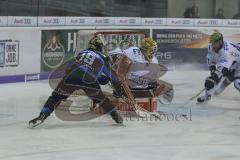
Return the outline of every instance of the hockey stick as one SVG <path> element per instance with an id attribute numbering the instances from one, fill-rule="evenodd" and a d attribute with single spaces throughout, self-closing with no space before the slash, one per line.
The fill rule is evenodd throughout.
<path id="1" fill-rule="evenodd" d="M 190 102 L 196 98 L 205 91 L 205 88 L 203 88 L 203 89 L 193 96 L 186 101 L 181 107 L 183 107 L 190 103 Z"/>
<path id="2" fill-rule="evenodd" d="M 184 104 L 179 107 L 179 108 L 183 108 L 187 105 L 193 100 L 196 98 L 205 91 L 205 88 L 204 88 L 201 90 L 196 94 L 187 100 Z"/>
<path id="3" fill-rule="evenodd" d="M 207 89 L 203 88 L 202 90 L 197 93 L 197 94 L 193 96 L 182 105 L 181 107 L 184 107 L 185 106 L 197 97 L 201 94 Z M 218 85 L 225 83 L 223 82 L 227 83 L 226 80 L 228 80 L 228 79 L 224 77 L 224 78 L 221 79 L 221 80 L 216 87 L 220 86 Z M 220 93 L 216 93 L 216 91 L 214 91 L 214 94 L 217 95 L 221 93 L 220 91 Z M 229 85 L 228 83 L 227 85 Z"/>
<path id="4" fill-rule="evenodd" d="M 205 88 L 204 88 L 201 90 L 196 94 L 187 100 L 184 102 L 186 103 L 184 103 L 179 107 L 176 109 L 178 110 L 185 107 L 187 105 L 193 100 L 196 98 L 205 91 Z M 186 117 L 188 116 L 185 114 L 181 114 L 181 116 Z M 176 113 L 176 112 L 175 111 L 175 113 Z"/>

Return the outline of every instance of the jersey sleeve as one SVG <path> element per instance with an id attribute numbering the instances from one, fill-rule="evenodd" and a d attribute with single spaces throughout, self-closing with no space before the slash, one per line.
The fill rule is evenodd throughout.
<path id="1" fill-rule="evenodd" d="M 209 44 L 208 49 L 208 50 L 206 58 L 207 60 L 207 64 L 209 67 L 213 65 L 216 65 L 217 62 L 214 58 L 214 53 L 213 53 L 211 44 Z"/>
<path id="2" fill-rule="evenodd" d="M 235 62 L 237 62 L 240 56 L 240 46 L 237 45 L 232 43 L 226 43 L 224 46 L 224 54 L 220 56 L 219 60 L 217 64 L 218 68 L 224 68 L 231 69 L 232 65 L 234 65 Z"/>

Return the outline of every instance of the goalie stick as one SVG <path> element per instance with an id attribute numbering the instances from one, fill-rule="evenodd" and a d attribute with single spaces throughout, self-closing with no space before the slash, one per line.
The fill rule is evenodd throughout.
<path id="1" fill-rule="evenodd" d="M 121 97 L 125 102 L 126 103 L 132 107 L 136 114 L 140 117 L 149 117 L 153 116 L 159 118 L 159 113 L 155 112 L 150 112 L 139 106 L 136 102 L 133 96 L 129 87 L 128 86 L 129 83 L 128 82 L 127 74 L 132 64 L 132 61 L 124 55 L 112 55 L 114 56 L 113 59 L 114 59 L 119 63 L 114 63 L 114 65 L 112 67 L 113 69 L 116 73 L 117 74 L 120 81 L 121 82 L 120 85 L 112 85 L 116 87 L 114 89 L 120 93 L 117 94 L 121 95 Z M 114 83 L 113 81 L 112 83 Z M 119 67 L 120 66 L 122 67 Z"/>

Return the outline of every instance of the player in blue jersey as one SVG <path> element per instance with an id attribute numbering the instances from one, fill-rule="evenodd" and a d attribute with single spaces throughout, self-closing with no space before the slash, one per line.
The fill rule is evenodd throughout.
<path id="1" fill-rule="evenodd" d="M 110 114 L 113 120 L 118 124 L 122 124 L 123 120 L 121 116 L 117 111 L 114 106 L 110 101 L 109 98 L 104 95 L 100 87 L 100 83 L 102 85 L 107 84 L 110 80 L 116 90 L 117 89 L 122 92 L 121 89 L 121 81 L 118 77 L 117 73 L 113 70 L 109 62 L 110 61 L 106 56 L 102 54 L 103 50 L 103 44 L 100 38 L 95 37 L 90 40 L 88 45 L 88 49 L 81 51 L 74 60 L 70 62 L 66 73 L 63 77 L 60 82 L 49 97 L 42 109 L 39 116 L 29 121 L 29 125 L 33 127 L 38 125 L 42 123 L 54 110 L 58 106 L 60 102 L 66 100 L 71 94 L 77 90 L 82 89 L 88 97 L 98 104 L 103 108 L 105 112 Z"/>

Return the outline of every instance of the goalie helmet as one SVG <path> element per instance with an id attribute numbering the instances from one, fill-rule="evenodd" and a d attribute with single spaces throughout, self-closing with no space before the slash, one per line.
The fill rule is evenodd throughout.
<path id="1" fill-rule="evenodd" d="M 151 61 L 154 55 L 157 50 L 157 44 L 155 40 L 151 38 L 144 38 L 142 41 L 141 46 L 140 48 L 145 58 L 148 62 L 152 62 Z"/>
<path id="2" fill-rule="evenodd" d="M 99 37 L 94 37 L 91 39 L 90 40 L 88 44 L 88 49 L 91 49 L 95 51 L 103 52 L 103 45 L 104 47 L 103 43 Z"/>

